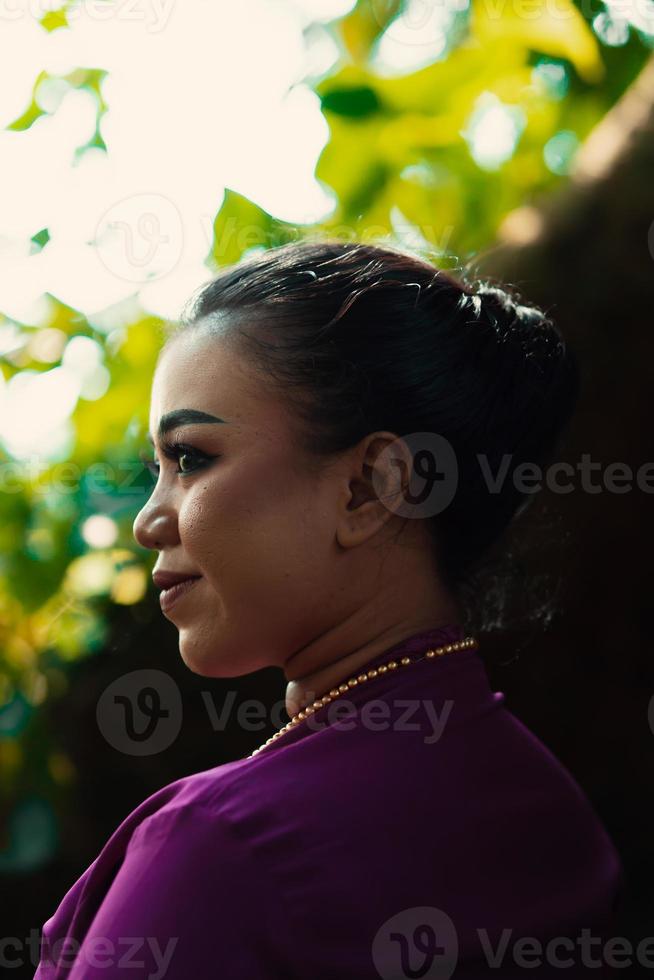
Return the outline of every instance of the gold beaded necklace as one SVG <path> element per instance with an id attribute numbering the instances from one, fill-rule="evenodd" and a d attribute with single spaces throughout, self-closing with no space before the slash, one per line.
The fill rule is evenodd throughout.
<path id="1" fill-rule="evenodd" d="M 295 714 L 289 722 L 271 736 L 260 746 L 250 754 L 250 758 L 263 750 L 266 746 L 280 737 L 315 712 L 352 688 L 393 670 L 423 661 L 435 658 L 454 651 L 478 648 L 478 641 L 473 637 L 467 637 L 462 640 L 427 650 L 422 656 L 414 657 L 405 656 L 398 660 L 392 660 L 351 677 Z"/>

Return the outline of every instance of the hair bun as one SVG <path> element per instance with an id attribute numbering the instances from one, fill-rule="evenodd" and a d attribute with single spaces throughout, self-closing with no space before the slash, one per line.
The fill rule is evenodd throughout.
<path id="1" fill-rule="evenodd" d="M 524 305 L 519 303 L 519 298 L 514 297 L 506 290 L 498 286 L 482 283 L 477 288 L 477 294 L 481 299 L 485 312 L 493 314 L 500 310 L 509 315 L 510 321 L 517 320 L 524 326 L 551 325 L 552 322 L 541 309 L 534 305 Z"/>
<path id="2" fill-rule="evenodd" d="M 519 303 L 519 298 L 512 295 L 507 290 L 493 284 L 484 283 L 477 285 L 476 294 L 472 298 L 479 318 L 493 327 L 500 343 L 518 344 L 527 359 L 533 364 L 538 364 L 542 371 L 544 361 L 561 358 L 566 353 L 566 345 L 564 339 L 551 318 L 535 304 L 526 305 Z"/>

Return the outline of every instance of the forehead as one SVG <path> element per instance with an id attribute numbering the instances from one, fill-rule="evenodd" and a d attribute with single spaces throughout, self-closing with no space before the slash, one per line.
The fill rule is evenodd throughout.
<path id="1" fill-rule="evenodd" d="M 204 331 L 191 328 L 181 333 L 168 343 L 160 355 L 153 378 L 152 391 L 153 398 L 164 399 L 174 396 L 180 391 L 188 393 L 192 390 L 215 390 L 218 385 L 222 387 L 228 386 L 230 377 L 234 371 L 241 371 L 239 360 L 224 342 L 219 338 L 213 337 Z"/>
<path id="2" fill-rule="evenodd" d="M 159 419 L 166 413 L 182 408 L 192 408 L 216 415 L 228 422 L 244 424 L 279 426 L 283 420 L 284 412 L 282 404 L 268 392 L 262 378 L 255 373 L 251 365 L 230 344 L 200 328 L 191 328 L 177 335 L 162 352 L 156 367 L 152 383 L 150 407 L 150 432 L 155 435 Z"/>

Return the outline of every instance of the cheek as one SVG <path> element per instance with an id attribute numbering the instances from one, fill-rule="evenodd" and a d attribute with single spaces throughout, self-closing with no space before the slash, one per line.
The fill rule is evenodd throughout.
<path id="1" fill-rule="evenodd" d="M 227 492 L 216 475 L 208 475 L 202 479 L 198 479 L 186 493 L 178 515 L 178 529 L 182 548 L 188 557 L 189 563 L 208 575 L 218 562 L 228 559 L 226 552 L 228 543 L 235 534 L 238 520 L 235 510 L 233 494 Z"/>
<path id="2" fill-rule="evenodd" d="M 190 563 L 201 570 L 219 592 L 237 587 L 250 595 L 265 589 L 279 592 L 280 587 L 288 590 L 289 597 L 304 589 L 316 587 L 319 573 L 324 574 L 333 537 L 330 533 L 326 508 L 321 505 L 315 488 L 268 465 L 243 467 L 239 470 L 208 475 L 187 492 L 179 517 L 180 541 Z"/>

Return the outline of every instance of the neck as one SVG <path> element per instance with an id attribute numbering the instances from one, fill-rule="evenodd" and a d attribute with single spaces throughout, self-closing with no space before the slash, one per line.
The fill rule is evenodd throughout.
<path id="1" fill-rule="evenodd" d="M 332 658 L 313 669 L 302 672 L 307 663 L 321 661 L 321 648 L 330 645 L 331 632 L 321 637 L 307 648 L 292 657 L 286 664 L 285 671 L 288 682 L 286 693 L 286 712 L 291 717 L 365 666 L 368 662 L 402 641 L 420 632 L 452 625 L 461 625 L 458 611 L 453 607 L 392 624 L 363 642 L 339 656 Z M 302 657 L 302 653 L 308 653 L 308 657 Z"/>
<path id="2" fill-rule="evenodd" d="M 350 555 L 350 564 L 341 572 L 339 589 L 326 590 L 322 611 L 326 622 L 311 629 L 310 640 L 290 655 L 282 665 L 288 682 L 286 692 L 286 711 L 291 718 L 305 707 L 362 669 L 364 665 L 403 640 L 420 632 L 449 625 L 461 626 L 462 617 L 457 597 L 443 585 L 431 549 L 407 539 L 405 548 L 395 547 L 390 561 L 387 553 L 376 567 L 370 565 L 371 557 L 366 553 Z M 409 530 L 420 535 L 419 521 L 409 522 Z"/>

